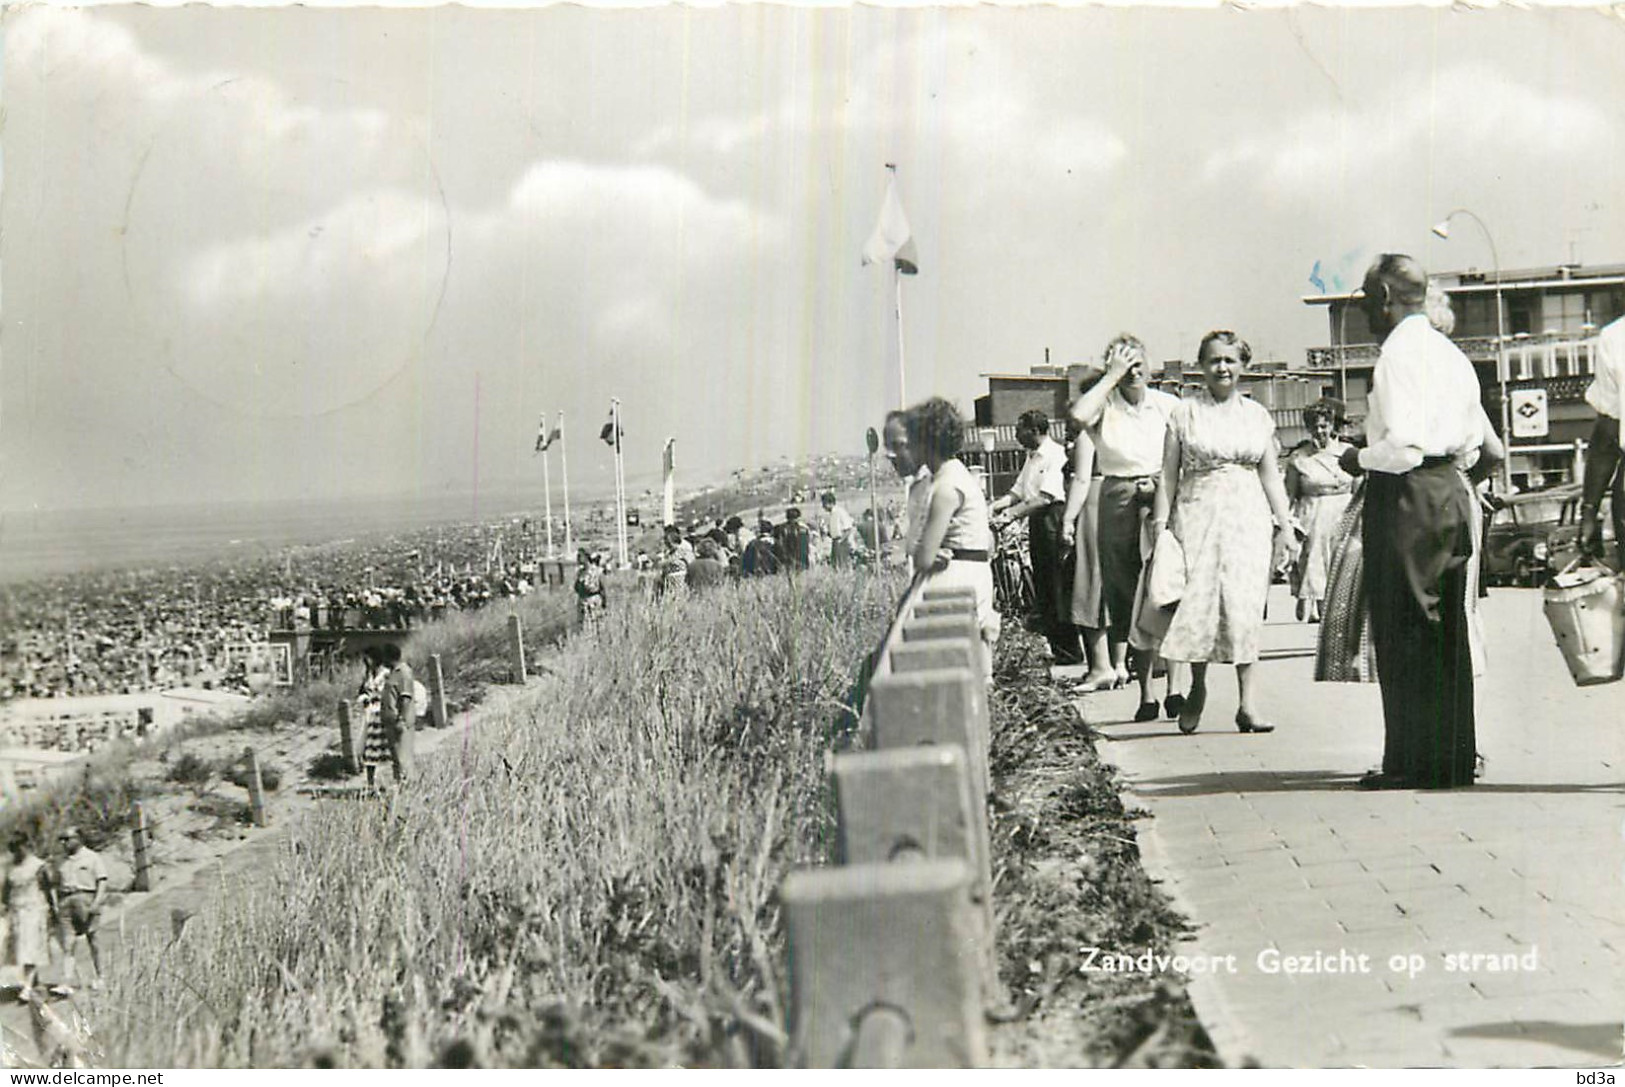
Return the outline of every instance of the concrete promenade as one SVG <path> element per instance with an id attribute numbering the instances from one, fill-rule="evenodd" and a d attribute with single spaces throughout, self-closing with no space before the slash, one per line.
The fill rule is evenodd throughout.
<path id="1" fill-rule="evenodd" d="M 1208 705 L 1198 734 L 1183 737 L 1172 720 L 1132 724 L 1138 695 L 1123 690 L 1083 696 L 1084 717 L 1104 735 L 1100 757 L 1119 768 L 1130 787 L 1124 804 L 1144 806 L 1153 818 L 1138 824 L 1146 867 L 1194 923 L 1181 953 L 1219 957 L 1217 972 L 1193 974 L 1191 990 L 1198 1012 L 1226 1063 L 1274 1066 L 1602 1066 L 1621 1062 L 1625 1029 L 1625 683 L 1582 689 L 1572 685 L 1541 612 L 1538 590 L 1495 590 L 1485 602 L 1490 673 L 1479 680 L 1478 747 L 1487 760 L 1487 776 L 1470 790 L 1361 792 L 1353 784 L 1381 759 L 1382 723 L 1376 685 L 1313 683 L 1314 626 L 1293 622 L 1291 599 L 1277 586 L 1258 674 L 1261 715 L 1279 726 L 1272 735 L 1238 733 L 1234 669 L 1220 664 L 1210 668 Z M 1315 965 L 1344 971 L 1287 974 L 1284 955 Z"/>

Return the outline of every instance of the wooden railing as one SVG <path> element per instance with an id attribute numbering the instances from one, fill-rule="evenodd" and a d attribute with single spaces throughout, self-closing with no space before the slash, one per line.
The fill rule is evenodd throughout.
<path id="1" fill-rule="evenodd" d="M 793 871 L 783 883 L 792 991 L 787 1062 L 792 1067 L 974 1067 L 986 1064 L 985 1009 L 1003 1003 L 995 958 L 988 806 L 990 718 L 973 594 L 969 590 L 913 587 L 906 596 L 875 655 L 863 715 L 864 750 L 831 756 L 830 765 L 838 811 L 839 865 Z"/>

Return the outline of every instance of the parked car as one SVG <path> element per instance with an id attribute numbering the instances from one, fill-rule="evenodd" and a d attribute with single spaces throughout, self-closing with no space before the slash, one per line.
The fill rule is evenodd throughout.
<path id="1" fill-rule="evenodd" d="M 1552 576 L 1564 570 L 1579 557 L 1579 512 L 1580 496 L 1577 492 L 1573 497 L 1565 501 L 1559 514 L 1558 523 L 1547 536 L 1547 575 Z M 1605 556 L 1611 565 L 1616 559 L 1615 536 L 1611 511 L 1611 498 L 1606 494 L 1602 500 L 1600 515 Z"/>
<path id="2" fill-rule="evenodd" d="M 1486 534 L 1483 561 L 1483 578 L 1488 585 L 1538 586 L 1544 583 L 1549 573 L 1552 534 L 1561 527 L 1565 509 L 1577 507 L 1581 489 L 1579 484 L 1564 484 L 1557 487 L 1514 495 L 1501 501 Z"/>

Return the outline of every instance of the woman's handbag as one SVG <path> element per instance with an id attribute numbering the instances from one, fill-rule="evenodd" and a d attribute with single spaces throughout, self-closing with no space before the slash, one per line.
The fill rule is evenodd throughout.
<path id="1" fill-rule="evenodd" d="M 1353 497 L 1334 531 L 1331 543 L 1332 558 L 1317 646 L 1315 680 L 1329 682 L 1375 682 L 1377 678 L 1374 648 L 1370 638 L 1368 597 L 1365 589 L 1363 563 L 1363 522 L 1364 486 L 1357 486 Z"/>
<path id="2" fill-rule="evenodd" d="M 1574 682 L 1582 686 L 1618 681 L 1625 675 L 1625 578 L 1604 567 L 1589 565 L 1580 567 L 1577 560 L 1556 576 L 1544 592 L 1544 612 Z"/>
<path id="3" fill-rule="evenodd" d="M 1178 603 L 1184 594 L 1187 570 L 1185 553 L 1177 537 L 1164 526 L 1156 539 L 1146 575 L 1146 600 L 1153 608 L 1164 608 Z"/>

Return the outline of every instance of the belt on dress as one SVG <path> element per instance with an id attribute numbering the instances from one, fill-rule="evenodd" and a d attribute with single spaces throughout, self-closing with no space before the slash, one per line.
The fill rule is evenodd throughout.
<path id="1" fill-rule="evenodd" d="M 1137 475 L 1105 475 L 1104 478 L 1110 480 L 1131 481 L 1136 481 L 1155 478 L 1158 473 L 1148 473 Z"/>
<path id="2" fill-rule="evenodd" d="M 952 560 L 972 562 L 988 562 L 991 554 L 986 550 L 960 549 L 951 549 Z"/>
<path id="3" fill-rule="evenodd" d="M 1438 456 L 1424 456 L 1421 461 L 1419 467 L 1424 468 L 1436 468 L 1455 464 L 1455 457 L 1448 455 L 1440 455 Z"/>

